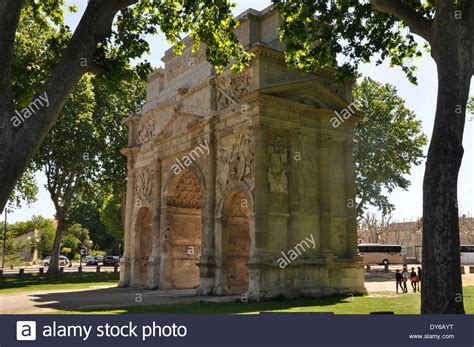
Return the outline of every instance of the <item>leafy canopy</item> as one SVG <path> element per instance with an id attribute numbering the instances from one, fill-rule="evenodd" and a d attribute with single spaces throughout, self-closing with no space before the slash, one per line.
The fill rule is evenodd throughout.
<path id="1" fill-rule="evenodd" d="M 149 50 L 149 45 L 144 36 L 157 34 L 161 31 L 169 42 L 175 46 L 175 53 L 180 54 L 186 46 L 182 41 L 182 34 L 189 34 L 194 41 L 193 50 L 198 51 L 202 43 L 206 43 L 207 49 L 207 58 L 210 63 L 215 66 L 217 73 L 221 72 L 231 63 L 234 71 L 241 71 L 245 65 L 249 64 L 253 56 L 245 51 L 232 30 L 238 26 L 239 22 L 232 14 L 231 10 L 236 5 L 227 0 L 198 1 L 194 0 L 165 0 L 161 1 L 149 0 L 140 0 L 137 4 L 122 10 L 116 21 L 117 29 L 113 37 L 123 55 L 131 57 L 138 57 Z"/>
<path id="2" fill-rule="evenodd" d="M 357 196 L 359 200 L 358 209 L 359 217 L 369 204 L 376 207 L 386 216 L 394 210 L 394 205 L 390 203 L 386 193 L 391 193 L 396 187 L 406 190 L 411 182 L 405 177 L 410 174 L 412 165 L 420 165 L 424 157 L 423 148 L 427 143 L 427 136 L 423 134 L 421 121 L 417 119 L 413 111 L 407 108 L 403 99 L 398 96 L 396 88 L 392 85 L 388 84 L 383 85 L 369 78 L 365 78 L 354 89 L 353 93 L 354 99 L 359 100 L 362 106 L 360 111 L 364 112 L 365 120 L 357 125 L 356 131 L 355 162 L 357 189 Z"/>
<path id="3" fill-rule="evenodd" d="M 407 75 L 411 82 L 416 83 L 414 72 L 417 68 L 409 64 L 408 61 L 422 54 L 412 32 L 396 17 L 374 10 L 371 1 L 365 0 L 274 0 L 284 19 L 280 32 L 287 45 L 286 55 L 288 64 L 292 67 L 309 71 L 313 71 L 318 68 L 335 67 L 337 57 L 341 62 L 338 73 L 343 77 L 356 76 L 359 65 L 370 61 L 372 57 L 377 56 L 376 64 L 380 64 L 388 57 L 392 66 L 400 66 Z M 431 20 L 434 14 L 434 6 L 431 0 L 425 1 L 415 0 L 410 2 L 410 6 L 416 12 Z"/>

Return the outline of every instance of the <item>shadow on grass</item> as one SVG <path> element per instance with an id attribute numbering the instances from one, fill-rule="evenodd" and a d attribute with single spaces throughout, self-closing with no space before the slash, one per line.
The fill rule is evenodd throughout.
<path id="1" fill-rule="evenodd" d="M 323 307 L 343 303 L 350 303 L 350 298 L 346 296 L 336 296 L 313 299 L 278 300 L 255 302 L 241 302 L 239 297 L 197 297 L 194 290 L 173 290 L 167 291 L 153 290 L 141 290 L 130 288 L 106 288 L 77 292 L 51 293 L 35 295 L 31 300 L 37 308 L 47 308 L 57 310 L 63 313 L 91 313 L 144 314 L 228 314 L 255 313 L 265 311 L 284 310 L 294 308 L 316 306 Z"/>
<path id="2" fill-rule="evenodd" d="M 20 276 L 17 275 L 13 276 L 7 276 L 0 278 L 0 294 L 2 289 L 9 289 L 31 287 L 46 285 L 57 285 L 82 284 L 86 285 L 90 283 L 105 282 L 109 282 L 113 283 L 119 280 L 119 273 L 66 273 L 64 274 L 52 275 L 46 274 L 42 275 L 36 274 L 27 274 Z"/>

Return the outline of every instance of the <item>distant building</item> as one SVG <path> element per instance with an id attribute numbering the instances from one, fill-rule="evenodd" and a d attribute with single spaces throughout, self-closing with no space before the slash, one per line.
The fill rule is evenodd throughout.
<path id="1" fill-rule="evenodd" d="M 406 222 L 392 223 L 379 232 L 377 239 L 379 240 L 374 240 L 374 236 L 370 233 L 364 230 L 359 230 L 359 243 L 399 244 L 405 248 L 407 258 L 415 259 L 417 262 L 421 262 L 422 254 L 422 218 L 414 222 Z M 462 245 L 470 245 L 474 244 L 474 218 L 464 216 L 459 219 L 460 231 L 460 240 Z"/>
<path id="2" fill-rule="evenodd" d="M 13 241 L 14 246 L 19 248 L 18 256 L 24 261 L 33 263 L 37 261 L 38 257 L 38 251 L 36 245 L 37 240 L 39 240 L 39 231 L 36 229 L 34 229 L 14 238 Z"/>

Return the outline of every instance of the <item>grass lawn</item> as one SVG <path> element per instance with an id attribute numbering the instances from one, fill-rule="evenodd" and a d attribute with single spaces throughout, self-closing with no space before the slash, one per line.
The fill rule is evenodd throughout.
<path id="1" fill-rule="evenodd" d="M 406 294 L 395 296 L 388 296 L 394 293 L 372 293 L 373 296 L 355 297 L 344 297 L 338 296 L 316 299 L 294 300 L 287 300 L 263 302 L 235 303 L 206 303 L 202 302 L 194 304 L 151 306 L 134 306 L 103 311 L 98 310 L 90 311 L 70 311 L 56 312 L 54 313 L 75 314 L 136 314 L 140 313 L 149 314 L 257 314 L 263 311 L 294 313 L 299 312 L 331 312 L 337 314 L 368 314 L 372 312 L 389 311 L 398 314 L 420 314 L 420 294 Z M 466 313 L 470 314 L 474 314 L 474 286 L 464 287 L 464 300 Z"/>
<path id="2" fill-rule="evenodd" d="M 189 304 L 155 306 L 151 305 L 142 305 L 119 308 L 72 311 L 56 311 L 52 313 L 75 314 L 136 314 L 140 313 L 151 314 L 257 314 L 262 311 L 273 312 L 331 312 L 337 314 L 368 314 L 372 312 L 388 311 L 397 314 L 420 314 L 420 294 L 402 294 L 396 295 L 392 292 L 379 292 L 370 294 L 372 296 L 355 297 L 335 296 L 316 299 L 284 300 L 279 300 L 259 302 L 247 302 L 217 303 L 201 302 Z M 116 285 L 120 274 L 108 273 L 68 273 L 60 275 L 31 275 L 6 277 L 0 278 L 0 301 L 2 294 L 7 294 L 30 291 L 76 289 L 89 289 L 97 286 Z M 474 314 L 474 286 L 464 286 L 464 300 L 466 313 Z"/>
<path id="3" fill-rule="evenodd" d="M 79 289 L 87 289 L 95 286 L 116 285 L 119 279 L 119 273 L 84 273 L 80 274 L 76 273 L 65 273 L 67 274 L 55 275 L 45 275 L 41 276 L 37 274 L 27 274 L 23 276 L 7 276 L 0 278 L 0 295 L 5 294 L 23 292 L 27 291 L 46 290 Z"/>

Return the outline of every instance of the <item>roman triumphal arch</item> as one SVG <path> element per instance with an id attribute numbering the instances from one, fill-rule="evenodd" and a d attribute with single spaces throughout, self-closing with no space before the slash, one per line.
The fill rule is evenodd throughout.
<path id="1" fill-rule="evenodd" d="M 146 287 L 152 289 L 195 288 L 198 295 L 224 295 L 247 294 L 249 298 L 315 296 L 337 293 L 364 293 L 363 264 L 357 250 L 357 240 L 353 151 L 354 128 L 361 119 L 359 113 L 347 117 L 335 127 L 331 119 L 351 103 L 352 82 L 342 83 L 337 81 L 333 70 L 322 70 L 312 74 L 303 74 L 289 70 L 285 63 L 283 46 L 279 40 L 277 29 L 281 22 L 278 13 L 269 9 L 262 11 L 248 10 L 235 32 L 243 45 L 256 56 L 252 65 L 239 74 L 228 71 L 218 76 L 205 58 L 205 49 L 192 54 L 192 39 L 183 40 L 188 48 L 178 57 L 170 49 L 163 58 L 165 68 L 156 70 L 149 78 L 146 103 L 141 113 L 132 115 L 125 120 L 129 128 L 129 146 L 122 151 L 128 158 L 128 167 L 124 254 L 121 260 L 121 286 Z"/>

